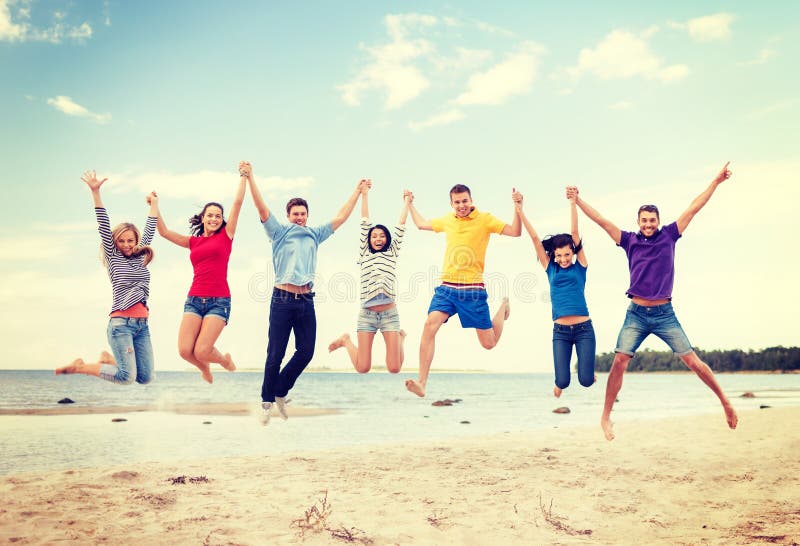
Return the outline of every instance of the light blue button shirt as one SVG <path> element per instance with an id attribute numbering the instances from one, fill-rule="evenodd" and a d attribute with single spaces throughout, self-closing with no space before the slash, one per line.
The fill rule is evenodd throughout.
<path id="1" fill-rule="evenodd" d="M 287 224 L 282 224 L 276 219 L 275 215 L 271 213 L 266 221 L 262 223 L 266 233 L 272 242 L 273 251 L 272 255 L 275 273 L 275 284 L 312 285 L 315 274 L 318 246 L 334 233 L 332 222 L 315 227 L 304 227 L 293 223 Z"/>

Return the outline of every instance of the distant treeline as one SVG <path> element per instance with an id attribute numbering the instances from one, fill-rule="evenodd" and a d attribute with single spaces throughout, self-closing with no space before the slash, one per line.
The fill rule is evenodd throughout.
<path id="1" fill-rule="evenodd" d="M 725 350 L 719 350 L 707 351 L 695 348 L 695 352 L 716 372 L 759 371 L 787 371 L 800 370 L 800 347 L 785 347 L 779 346 L 764 349 L 759 351 Z M 684 371 L 688 370 L 684 363 L 670 351 L 661 351 L 643 350 L 638 352 L 629 364 L 627 370 L 632 371 L 652 372 L 657 371 Z M 596 370 L 602 372 L 609 371 L 616 353 L 610 352 L 596 355 Z"/>

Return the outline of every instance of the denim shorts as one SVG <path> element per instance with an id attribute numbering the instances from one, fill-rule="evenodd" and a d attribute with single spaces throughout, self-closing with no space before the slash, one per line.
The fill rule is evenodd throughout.
<path id="1" fill-rule="evenodd" d="M 358 316 L 357 329 L 358 332 L 367 332 L 374 333 L 378 331 L 387 332 L 399 332 L 400 326 L 399 314 L 396 306 L 380 312 L 376 312 L 369 309 L 361 309 Z"/>
<path id="2" fill-rule="evenodd" d="M 463 328 L 491 329 L 492 325 L 487 300 L 487 291 L 482 288 L 457 288 L 441 285 L 436 288 L 428 310 L 428 315 L 433 311 L 444 312 L 450 316 L 458 314 Z"/>
<path id="3" fill-rule="evenodd" d="M 671 303 L 653 306 L 641 306 L 631 302 L 627 311 L 625 321 L 619 334 L 616 344 L 615 352 L 632 356 L 647 336 L 653 334 L 662 339 L 677 356 L 684 356 L 693 352 L 692 347 L 673 310 Z"/>
<path id="4" fill-rule="evenodd" d="M 206 297 L 188 296 L 184 305 L 184 313 L 194 314 L 202 318 L 208 316 L 216 316 L 228 323 L 230 314 L 231 302 L 231 297 Z"/>

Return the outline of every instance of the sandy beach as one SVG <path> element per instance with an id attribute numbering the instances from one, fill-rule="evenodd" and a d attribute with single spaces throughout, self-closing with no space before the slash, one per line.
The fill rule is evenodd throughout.
<path id="1" fill-rule="evenodd" d="M 605 442 L 599 427 L 553 429 L 538 433 L 514 433 L 433 443 L 351 448 L 273 457 L 227 458 L 182 464 L 158 463 L 13 475 L 0 478 L 0 544 L 50 544 L 68 540 L 80 544 L 205 544 L 209 545 L 320 544 L 798 544 L 800 532 L 800 408 L 771 408 L 741 413 L 737 431 L 728 430 L 721 414 L 617 424 L 617 440 Z"/>

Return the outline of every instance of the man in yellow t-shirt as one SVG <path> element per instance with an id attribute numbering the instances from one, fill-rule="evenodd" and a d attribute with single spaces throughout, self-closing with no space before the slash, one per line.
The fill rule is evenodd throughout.
<path id="1" fill-rule="evenodd" d="M 428 221 L 418 213 L 413 204 L 413 194 L 406 192 L 410 198 L 409 211 L 415 224 L 419 229 L 446 233 L 447 245 L 443 265 L 442 284 L 436 288 L 429 308 L 420 343 L 419 380 L 408 379 L 405 384 L 408 390 L 421 397 L 425 397 L 425 389 L 434 353 L 435 336 L 441 326 L 453 315 L 458 314 L 462 328 L 475 328 L 480 344 L 487 349 L 495 347 L 500 338 L 504 324 L 510 313 L 508 298 L 504 298 L 494 317 L 490 317 L 483 277 L 485 255 L 490 237 L 493 233 L 518 237 L 521 233 L 521 220 L 515 209 L 512 225 L 506 224 L 489 213 L 481 212 L 473 205 L 469 188 L 458 183 L 450 191 L 450 203 L 454 212 L 440 218 Z M 511 201 L 519 201 L 522 197 L 513 189 Z"/>

